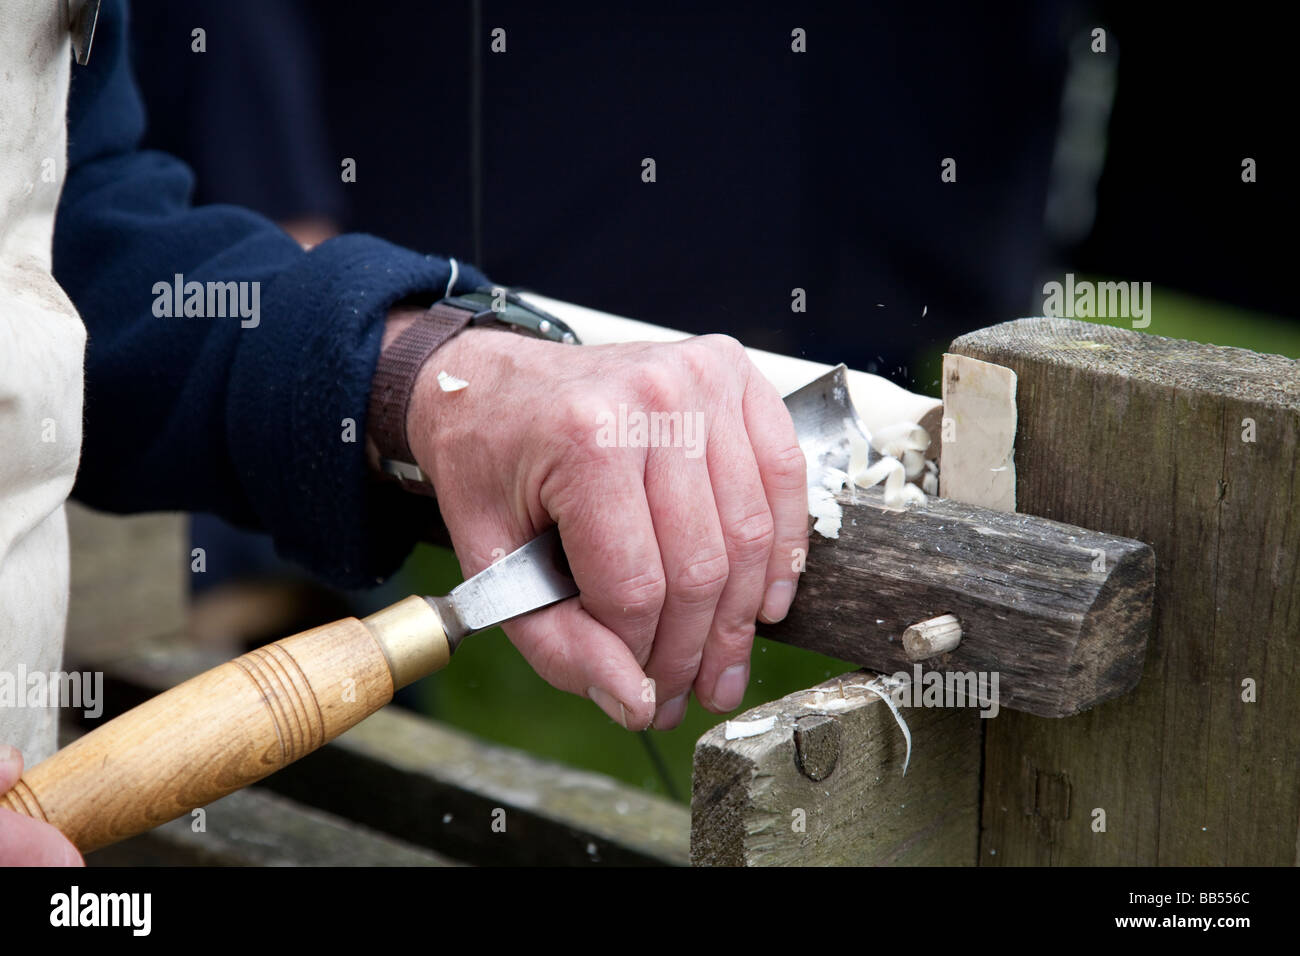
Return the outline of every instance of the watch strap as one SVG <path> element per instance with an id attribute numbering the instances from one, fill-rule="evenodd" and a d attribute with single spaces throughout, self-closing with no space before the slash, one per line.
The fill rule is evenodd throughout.
<path id="1" fill-rule="evenodd" d="M 475 313 L 442 300 L 428 309 L 382 351 L 372 383 L 368 414 L 368 434 L 378 450 L 381 469 L 399 481 L 406 490 L 428 495 L 434 494 L 432 482 L 416 463 L 406 431 L 408 409 L 417 377 L 434 351 L 467 326 Z"/>

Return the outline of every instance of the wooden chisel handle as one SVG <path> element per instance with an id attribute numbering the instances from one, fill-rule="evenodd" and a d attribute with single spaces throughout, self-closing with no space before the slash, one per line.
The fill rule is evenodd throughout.
<path id="1" fill-rule="evenodd" d="M 263 778 L 323 745 L 388 703 L 396 689 L 446 665 L 452 651 L 437 611 L 421 597 L 411 597 L 364 619 L 348 618 L 272 643 L 190 679 L 92 731 L 28 771 L 0 801 L 0 806 L 49 822 L 85 853 L 153 828 Z"/>

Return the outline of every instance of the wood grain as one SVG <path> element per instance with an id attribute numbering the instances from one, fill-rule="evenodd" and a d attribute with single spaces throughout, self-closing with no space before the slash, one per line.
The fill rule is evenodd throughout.
<path id="1" fill-rule="evenodd" d="M 430 851 L 286 799 L 254 786 L 233 793 L 204 808 L 202 829 L 197 829 L 198 819 L 189 814 L 94 853 L 87 862 L 94 866 L 267 866 L 392 867 L 454 866 L 458 864 Z"/>
<path id="2" fill-rule="evenodd" d="M 1025 515 L 1006 513 L 934 498 L 926 508 L 901 512 L 884 508 L 880 490 L 841 493 L 844 520 L 836 541 L 813 535 L 796 600 L 785 622 L 762 628 L 762 635 L 887 673 L 913 670 L 900 638 L 909 626 L 946 614 L 957 616 L 964 634 L 958 648 L 927 663 L 927 669 L 1000 673 L 1001 706 L 1047 716 L 1071 715 L 1130 690 L 1139 678 L 1150 622 L 1154 564 L 1150 548 L 1140 542 Z"/>
<path id="3" fill-rule="evenodd" d="M 980 733 L 978 710 L 963 708 L 903 708 L 913 739 L 911 766 L 903 777 L 905 739 L 886 705 L 873 693 L 861 688 L 876 675 L 860 671 L 757 707 L 735 719 L 746 722 L 774 718 L 772 729 L 754 736 L 727 740 L 725 721 L 701 737 L 695 750 L 692 807 L 691 858 L 694 865 L 752 866 L 891 865 L 974 865 L 977 851 Z"/>
<path id="4" fill-rule="evenodd" d="M 1142 680 L 1135 692 L 1068 721 L 1045 721 L 1027 714 L 1005 713 L 987 727 L 981 862 L 986 864 L 1295 865 L 1300 793 L 1295 761 L 1300 750 L 1300 473 L 1300 364 L 1288 358 L 1175 340 L 1061 319 L 1025 319 L 958 338 L 950 350 L 1013 368 L 1019 377 L 1018 505 L 1022 511 L 1144 540 L 1157 556 L 1155 626 Z M 1257 685 L 1257 701 L 1243 701 L 1243 680 Z M 1243 441 L 1244 419 L 1254 420 L 1256 442 Z M 1104 810 L 1106 831 L 1093 830 Z"/>

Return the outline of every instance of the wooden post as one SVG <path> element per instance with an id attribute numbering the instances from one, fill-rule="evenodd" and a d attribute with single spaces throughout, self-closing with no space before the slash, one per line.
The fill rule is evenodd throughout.
<path id="1" fill-rule="evenodd" d="M 1017 505 L 1020 511 L 1148 542 L 1156 554 L 1155 628 L 1137 690 L 1072 719 L 1050 720 L 1004 711 L 987 725 L 980 859 L 983 864 L 1273 865 L 1297 863 L 1297 823 L 1300 817 L 1300 588 L 1296 561 L 1300 548 L 1300 363 L 1289 359 L 1058 319 L 1025 319 L 974 332 L 955 341 L 950 351 L 1010 367 L 1018 374 Z"/>

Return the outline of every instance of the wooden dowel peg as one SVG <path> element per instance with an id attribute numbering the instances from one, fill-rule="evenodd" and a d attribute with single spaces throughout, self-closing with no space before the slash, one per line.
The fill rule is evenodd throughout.
<path id="1" fill-rule="evenodd" d="M 951 614 L 946 614 L 912 625 L 906 629 L 902 638 L 904 649 L 910 660 L 921 661 L 952 651 L 961 643 L 962 629 L 957 617 Z"/>

